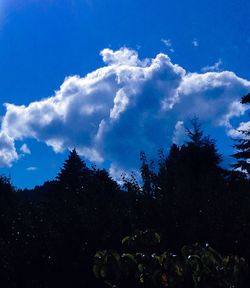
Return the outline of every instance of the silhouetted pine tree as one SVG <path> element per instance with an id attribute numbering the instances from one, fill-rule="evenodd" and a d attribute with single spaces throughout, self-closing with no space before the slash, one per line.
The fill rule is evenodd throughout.
<path id="1" fill-rule="evenodd" d="M 215 141 L 208 136 L 204 136 L 204 132 L 201 130 L 201 126 L 197 118 L 195 118 L 191 120 L 191 128 L 186 128 L 187 134 L 188 138 L 189 136 L 189 141 L 186 142 L 186 145 L 182 146 L 182 150 L 188 153 L 197 152 L 195 159 L 193 159 L 195 164 L 196 164 L 195 167 L 199 170 L 204 167 L 204 169 L 209 170 L 212 168 L 217 169 L 219 168 L 219 165 L 221 161 L 221 155 L 219 154 L 215 144 Z M 203 156 L 200 159 L 199 156 Z"/>
<path id="2" fill-rule="evenodd" d="M 157 176 L 157 191 L 156 195 L 157 209 L 156 209 L 159 219 L 159 228 L 161 226 L 169 244 L 172 241 L 177 243 L 176 239 L 180 238 L 187 242 L 191 241 L 204 240 L 211 230 L 216 228 L 221 223 L 220 206 L 223 193 L 222 184 L 223 183 L 222 170 L 219 165 L 221 160 L 221 156 L 216 149 L 215 143 L 210 137 L 206 136 L 205 137 L 197 118 L 191 120 L 191 127 L 187 129 L 187 135 L 189 139 L 185 144 L 180 147 L 173 144 L 166 159 L 161 153 L 159 163 L 159 168 Z"/>
<path id="3" fill-rule="evenodd" d="M 85 181 L 88 177 L 90 173 L 90 171 L 87 167 L 85 162 L 82 160 L 74 148 L 70 153 L 68 159 L 64 162 L 63 166 L 60 171 L 56 178 L 63 189 L 73 191 L 78 193 L 86 187 L 84 187 Z"/>
<path id="4" fill-rule="evenodd" d="M 250 130 L 241 130 L 240 132 L 243 134 L 244 138 L 242 139 L 234 140 L 237 142 L 234 146 L 234 147 L 238 152 L 232 155 L 236 160 L 237 158 L 237 163 L 233 164 L 232 167 L 236 169 L 239 169 L 244 172 L 247 172 L 248 175 L 250 175 Z M 244 104 L 250 104 L 250 93 L 242 97 L 241 103 Z"/>
<path id="5" fill-rule="evenodd" d="M 219 154 L 215 145 L 215 141 L 208 136 L 204 136 L 204 134 L 197 119 L 196 118 L 191 121 L 191 128 L 187 130 L 188 141 L 181 147 L 180 152 L 179 162 L 177 170 L 176 188 L 177 208 L 179 204 L 179 211 L 177 221 L 178 223 L 182 223 L 182 227 L 185 232 L 188 241 L 192 241 L 196 240 L 205 241 L 211 233 L 214 233 L 216 237 L 220 228 L 221 220 L 221 206 L 222 190 L 221 186 L 223 182 L 222 171 L 219 165 L 221 160 L 221 155 Z"/>

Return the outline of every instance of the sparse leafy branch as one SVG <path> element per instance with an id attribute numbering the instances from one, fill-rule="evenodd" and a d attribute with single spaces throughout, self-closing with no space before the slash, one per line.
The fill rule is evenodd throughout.
<path id="1" fill-rule="evenodd" d="M 199 288 L 225 288 L 233 287 L 237 288 L 246 287 L 245 278 L 247 274 L 248 266 L 244 258 L 232 255 L 227 256 L 223 256 L 207 244 L 204 246 L 196 244 L 189 246 L 183 246 L 179 255 L 167 252 L 159 253 L 152 253 L 150 249 L 156 249 L 160 242 L 160 235 L 151 231 L 138 231 L 135 235 L 125 237 L 122 241 L 125 252 L 120 254 L 112 250 L 106 250 L 97 252 L 94 258 L 94 263 L 93 270 L 96 277 L 105 282 L 108 286 L 121 288 L 126 287 L 147 287 L 158 288 L 162 287 L 179 288 L 186 288 L 190 287 Z M 147 250 L 151 252 L 144 252 Z"/>

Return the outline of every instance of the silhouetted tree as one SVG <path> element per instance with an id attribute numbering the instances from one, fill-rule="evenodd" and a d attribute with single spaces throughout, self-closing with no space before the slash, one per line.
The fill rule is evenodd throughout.
<path id="1" fill-rule="evenodd" d="M 7 209 L 7 208 L 13 204 L 14 198 L 14 189 L 12 186 L 9 178 L 5 176 L 0 176 L 0 213 Z"/>
<path id="2" fill-rule="evenodd" d="M 157 187 L 156 180 L 156 176 L 154 166 L 154 162 L 152 161 L 151 160 L 149 164 L 146 155 L 144 152 L 141 152 L 140 155 L 141 165 L 140 169 L 142 181 L 142 190 L 145 197 L 149 199 L 154 199 L 155 197 Z"/>
<path id="3" fill-rule="evenodd" d="M 197 239 L 204 242 L 212 231 L 217 236 L 220 223 L 221 223 L 220 208 L 221 207 L 222 189 L 221 185 L 222 179 L 222 170 L 219 165 L 221 160 L 221 156 L 216 149 L 215 142 L 208 136 L 204 136 L 197 119 L 193 119 L 191 122 L 191 128 L 187 129 L 187 135 L 190 139 L 181 147 L 177 172 L 176 187 L 177 207 L 180 205 L 177 221 L 182 223 L 185 234 L 187 237 L 187 241 L 193 241 Z"/>
<path id="4" fill-rule="evenodd" d="M 237 151 L 233 156 L 236 160 L 237 158 L 237 163 L 233 164 L 233 168 L 239 169 L 244 172 L 246 172 L 249 176 L 250 174 L 250 130 L 240 130 L 240 131 L 243 135 L 243 139 L 234 140 L 237 142 L 234 146 L 234 147 Z M 241 103 L 244 104 L 250 104 L 250 93 L 242 97 Z"/>
<path id="5" fill-rule="evenodd" d="M 204 135 L 198 120 L 194 119 L 187 131 L 188 139 L 182 146 L 172 145 L 166 156 L 161 149 L 159 153 L 158 167 L 155 167 L 154 162 L 147 159 L 145 153 L 141 153 L 140 179 L 135 172 L 129 179 L 125 177 L 123 191 L 105 169 L 88 168 L 75 149 L 69 152 L 69 156 L 55 179 L 33 189 L 15 190 L 8 178 L 0 176 L 0 265 L 1 283 L 3 287 L 33 287 L 102 287 L 94 280 L 92 272 L 93 255 L 97 250 L 107 248 L 122 252 L 122 244 L 118 241 L 126 235 L 137 235 L 138 230 L 153 233 L 158 230 L 162 241 L 156 252 L 162 254 L 161 248 L 176 252 L 184 244 L 190 244 L 196 242 L 209 243 L 224 253 L 241 254 L 250 260 L 249 240 L 250 236 L 250 180 L 238 171 L 228 171 L 220 167 L 221 156 L 217 150 L 215 141 Z M 129 255 L 120 258 L 125 261 Z M 153 261 L 155 256 L 150 253 Z M 148 259 L 143 256 L 143 261 Z M 136 265 L 137 269 L 143 268 Z M 244 101 L 250 101 L 246 97 Z M 173 255 L 173 259 L 178 259 Z"/>
<path id="6" fill-rule="evenodd" d="M 70 153 L 68 159 L 64 162 L 63 166 L 60 171 L 56 178 L 63 189 L 65 191 L 67 191 L 79 193 L 85 189 L 86 187 L 86 181 L 90 173 L 90 171 L 87 167 L 85 162 L 82 160 L 74 148 Z"/>

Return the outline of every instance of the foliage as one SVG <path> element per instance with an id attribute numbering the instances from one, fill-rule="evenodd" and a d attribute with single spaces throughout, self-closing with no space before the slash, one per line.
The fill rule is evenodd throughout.
<path id="1" fill-rule="evenodd" d="M 243 255 L 250 261 L 249 239 L 250 235 L 250 180 L 238 171 L 228 171 L 220 167 L 221 157 L 217 150 L 215 141 L 205 135 L 195 119 L 187 130 L 188 140 L 181 146 L 173 144 L 167 154 L 160 150 L 158 162 L 148 160 L 145 153 L 141 153 L 141 182 L 135 173 L 129 178 L 124 176 L 122 189 L 110 176 L 106 170 L 88 166 L 75 150 L 71 151 L 56 178 L 32 189 L 17 190 L 12 186 L 9 178 L 0 176 L 0 270 L 2 287 L 23 287 L 27 288 L 40 287 L 104 287 L 105 283 L 95 278 L 92 272 L 93 258 L 97 251 L 101 251 L 96 260 L 96 275 L 109 283 L 115 283 L 121 287 L 160 287 L 166 285 L 180 287 L 206 287 L 204 283 L 216 288 L 217 283 L 210 284 L 217 278 L 224 281 L 219 287 L 225 287 L 225 281 L 239 283 L 237 287 L 243 287 L 245 262 L 237 256 L 217 257 L 204 245 L 189 246 L 181 249 L 183 243 L 210 243 L 224 255 L 232 254 Z M 185 250 L 198 257 L 186 258 Z M 178 256 L 164 251 L 181 251 Z M 222 270 L 216 271 L 214 259 Z M 119 242 L 126 235 L 132 235 L 123 239 L 123 243 Z"/>
<path id="2" fill-rule="evenodd" d="M 63 188 L 65 190 L 72 190 L 78 193 L 82 190 L 84 189 L 84 180 L 86 180 L 86 174 L 89 174 L 89 170 L 86 166 L 85 162 L 81 160 L 81 159 L 74 148 L 70 153 L 68 158 L 64 163 L 62 168 L 56 178 Z"/>
<path id="3" fill-rule="evenodd" d="M 244 138 L 235 140 L 236 144 L 235 143 L 234 147 L 237 151 L 233 156 L 237 161 L 236 163 L 231 166 L 236 169 L 241 169 L 239 170 L 246 172 L 250 177 L 250 130 L 240 130 L 239 132 L 243 133 L 243 137 Z M 244 104 L 250 104 L 250 93 L 242 97 L 241 103 Z"/>
<path id="4" fill-rule="evenodd" d="M 125 238 L 121 241 L 128 246 L 124 253 L 120 254 L 112 250 L 99 251 L 95 254 L 94 261 L 93 271 L 96 277 L 102 280 L 110 287 L 168 287 L 173 288 L 180 287 L 207 287 L 215 288 L 218 287 L 246 287 L 246 282 L 244 282 L 247 272 L 248 266 L 244 258 L 232 255 L 224 257 L 208 245 L 202 246 L 197 244 L 190 246 L 184 246 L 181 250 L 180 256 L 167 252 L 159 254 L 156 253 L 142 252 L 141 247 L 146 247 L 151 243 L 155 249 L 155 244 L 160 242 L 159 234 L 147 231 L 145 232 L 140 231 L 136 234 Z M 128 247 L 132 246 L 133 250 L 137 244 L 137 252 L 131 253 L 127 251 Z"/>

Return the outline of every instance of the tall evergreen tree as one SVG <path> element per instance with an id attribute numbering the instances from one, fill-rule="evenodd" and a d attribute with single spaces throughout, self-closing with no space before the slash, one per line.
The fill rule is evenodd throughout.
<path id="1" fill-rule="evenodd" d="M 79 192 L 79 190 L 83 190 L 84 188 L 84 180 L 86 180 L 88 175 L 89 175 L 90 170 L 87 168 L 86 163 L 82 160 L 74 148 L 70 153 L 68 159 L 64 162 L 63 166 L 60 171 L 56 178 L 60 184 L 64 189 L 65 190 L 71 190 Z"/>
<path id="2" fill-rule="evenodd" d="M 193 241 L 196 239 L 203 241 L 207 236 L 208 232 L 212 226 L 208 227 L 208 223 L 216 223 L 215 219 L 219 221 L 220 192 L 220 182 L 222 178 L 220 165 L 221 156 L 218 152 L 214 141 L 209 136 L 205 136 L 198 121 L 195 117 L 191 122 L 191 127 L 187 129 L 188 141 L 179 149 L 177 160 L 171 169 L 173 176 L 170 177 L 175 180 L 171 183 L 172 188 L 173 206 L 174 208 L 173 213 L 176 223 L 176 227 L 187 241 Z"/>
<path id="3" fill-rule="evenodd" d="M 250 175 L 250 130 L 240 130 L 244 137 L 241 139 L 236 140 L 235 139 L 236 143 L 234 147 L 237 151 L 233 156 L 237 161 L 237 163 L 233 164 L 232 167 L 236 169 L 239 169 L 245 172 L 249 175 Z M 242 97 L 241 103 L 244 104 L 250 104 L 250 93 Z"/>

